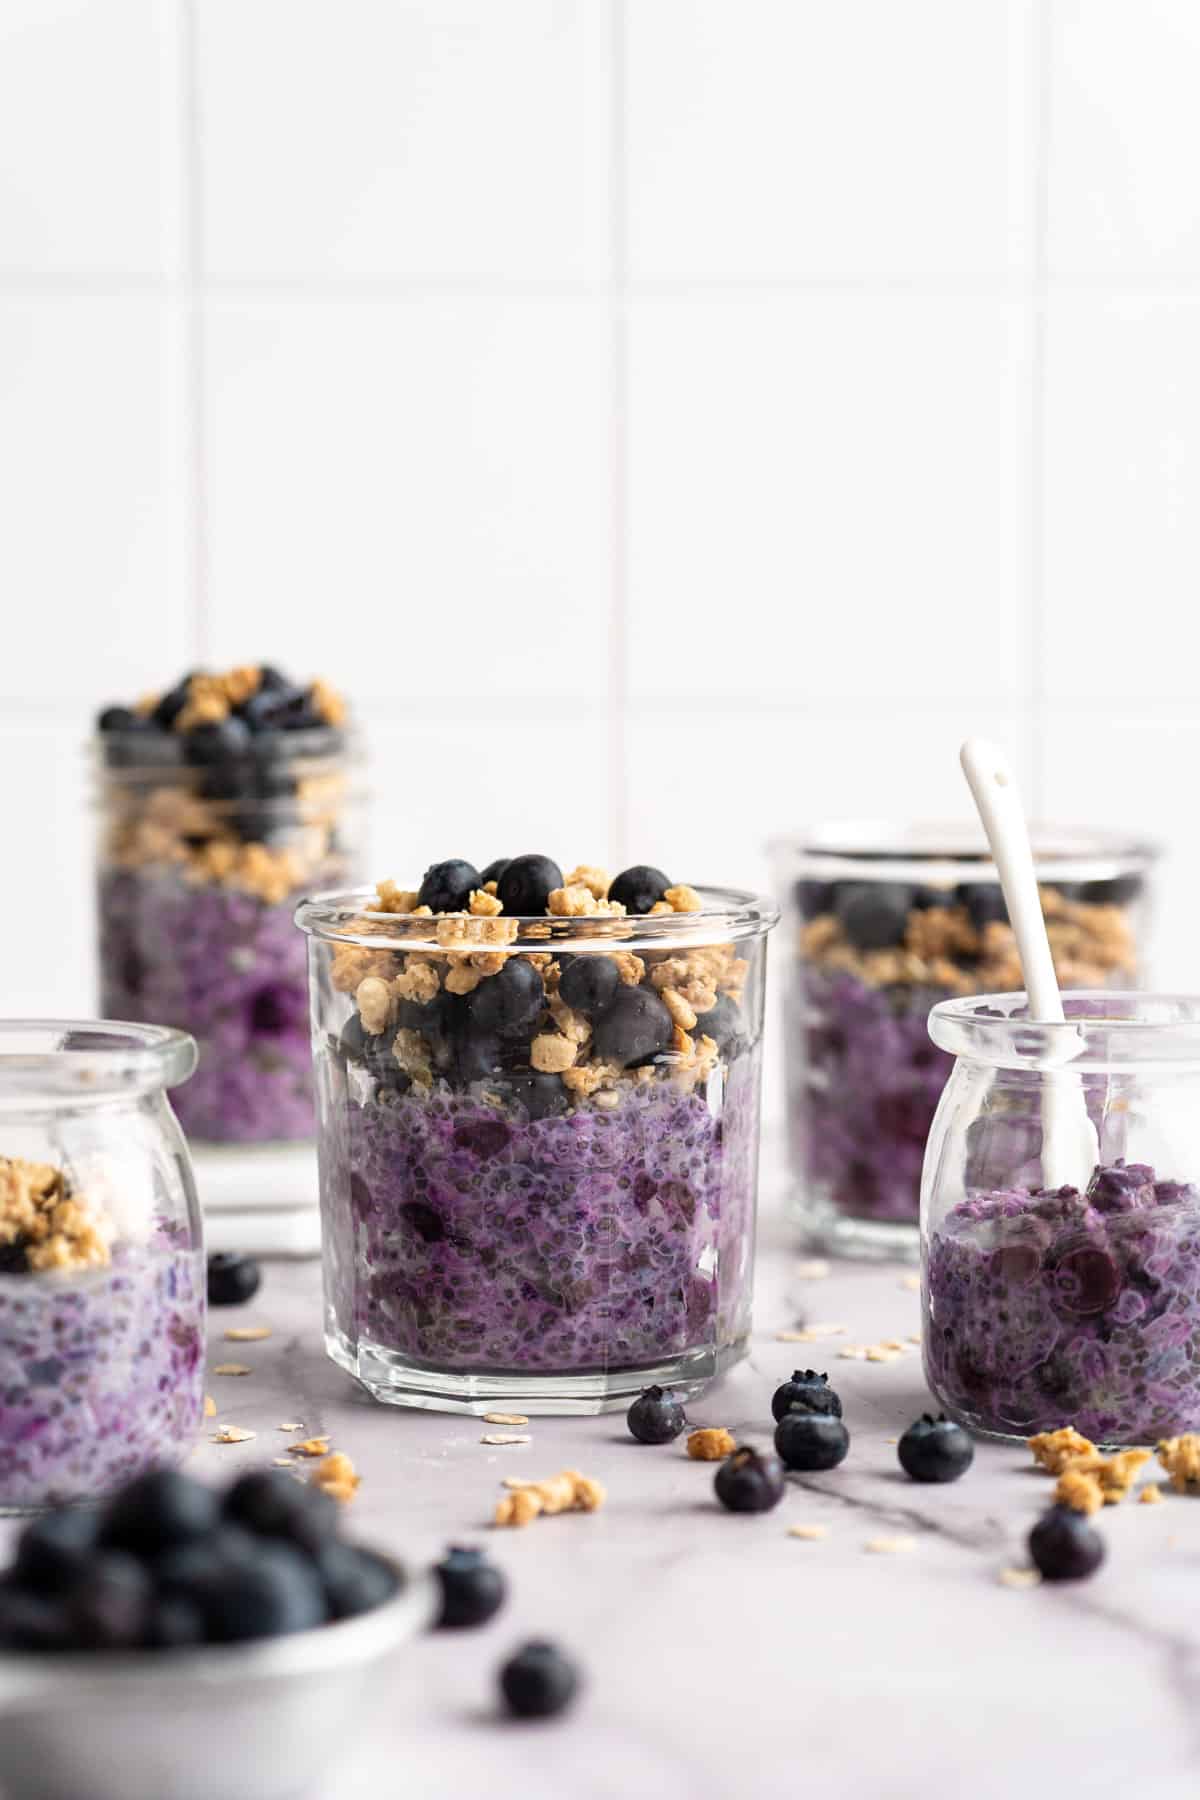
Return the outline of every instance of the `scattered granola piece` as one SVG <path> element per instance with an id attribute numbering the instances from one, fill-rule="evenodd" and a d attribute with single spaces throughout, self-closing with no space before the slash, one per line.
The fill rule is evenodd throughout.
<path id="1" fill-rule="evenodd" d="M 1070 1463 L 1082 1457 L 1093 1457 L 1097 1454 L 1095 1445 L 1069 1425 L 1051 1433 L 1041 1433 L 1029 1438 L 1027 1442 L 1036 1463 L 1049 1473 L 1057 1476 L 1063 1473 Z"/>
<path id="2" fill-rule="evenodd" d="M 350 1458 L 342 1452 L 334 1452 L 322 1459 L 310 1476 L 310 1483 L 341 1503 L 350 1503 L 362 1481 Z"/>
<path id="3" fill-rule="evenodd" d="M 1149 1483 L 1142 1488 L 1139 1495 L 1139 1504 L 1147 1505 L 1161 1503 L 1163 1499 L 1163 1493 L 1161 1485 L 1157 1483 Z"/>
<path id="4" fill-rule="evenodd" d="M 920 1292 L 920 1275 L 913 1273 L 909 1273 L 900 1278 L 899 1285 L 900 1287 L 909 1291 Z"/>
<path id="5" fill-rule="evenodd" d="M 876 1344 L 868 1346 L 865 1351 L 865 1360 L 876 1363 L 888 1363 L 899 1359 L 902 1352 L 883 1345 Z"/>
<path id="6" fill-rule="evenodd" d="M 237 1363 L 224 1363 L 216 1365 L 211 1372 L 217 1376 L 242 1377 L 251 1375 L 253 1371 L 249 1366 Z"/>
<path id="7" fill-rule="evenodd" d="M 801 1280 L 818 1280 L 827 1278 L 830 1273 L 830 1263 L 823 1259 L 808 1259 L 801 1261 L 795 1265 L 794 1274 Z"/>
<path id="8" fill-rule="evenodd" d="M 567 1511 L 596 1511 L 603 1505 L 606 1495 L 602 1484 L 570 1468 L 546 1480 L 517 1485 L 511 1479 L 504 1484 L 510 1491 L 498 1502 L 493 1521 L 498 1526 L 523 1526 L 542 1513 L 548 1516 Z"/>
<path id="9" fill-rule="evenodd" d="M 1172 1484 L 1179 1493 L 1200 1492 L 1200 1434 L 1189 1433 L 1160 1441 L 1157 1447 L 1158 1459 L 1171 1478 Z"/>
<path id="10" fill-rule="evenodd" d="M 730 1432 L 723 1428 L 701 1428 L 690 1433 L 686 1443 L 687 1455 L 694 1460 L 709 1461 L 721 1461 L 736 1449 L 736 1441 Z"/>
<path id="11" fill-rule="evenodd" d="M 834 1323 L 817 1323 L 793 1330 L 776 1332 L 776 1342 L 802 1343 L 815 1342 L 825 1338 L 845 1335 L 847 1328 L 844 1324 Z"/>
<path id="12" fill-rule="evenodd" d="M 512 1433 L 490 1433 L 482 1436 L 480 1442 L 485 1445 L 500 1446 L 521 1445 L 530 1443 L 532 1439 L 530 1434 Z"/>
<path id="13" fill-rule="evenodd" d="M 527 1416 L 515 1413 L 490 1412 L 482 1415 L 484 1423 L 517 1426 L 526 1425 L 530 1422 Z"/>
<path id="14" fill-rule="evenodd" d="M 281 1422 L 276 1428 L 282 1431 L 289 1432 L 305 1429 L 302 1422 Z"/>
<path id="15" fill-rule="evenodd" d="M 1087 1515 L 1093 1514 L 1101 1509 L 1104 1504 L 1104 1495 L 1096 1475 L 1068 1464 L 1056 1484 L 1053 1496 L 1055 1503 Z"/>
<path id="16" fill-rule="evenodd" d="M 212 1438 L 212 1442 L 220 1444 L 238 1443 L 251 1440 L 256 1436 L 256 1432 L 231 1425 L 226 1425 L 219 1428 Z"/>
<path id="17" fill-rule="evenodd" d="M 329 1436 L 327 1434 L 292 1443 L 288 1448 L 290 1454 L 303 1456 L 309 1458 L 323 1458 L 329 1454 Z"/>
<path id="18" fill-rule="evenodd" d="M 865 1551 L 878 1554 L 895 1554 L 911 1552 L 916 1546 L 916 1539 L 910 1536 L 899 1535 L 897 1536 L 882 1536 L 866 1541 L 863 1547 Z"/>
<path id="19" fill-rule="evenodd" d="M 816 1541 L 826 1538 L 829 1534 L 829 1528 L 820 1524 L 797 1524 L 789 1527 L 787 1535 L 807 1541 Z"/>
<path id="20" fill-rule="evenodd" d="M 507 1494 L 497 1503 L 493 1522 L 498 1527 L 524 1527 L 540 1514 L 543 1506 L 540 1497 L 534 1488 L 522 1488 Z"/>
<path id="21" fill-rule="evenodd" d="M 867 1356 L 867 1347 L 858 1345 L 848 1345 L 839 1349 L 838 1354 L 839 1359 L 852 1360 L 865 1360 Z"/>
<path id="22" fill-rule="evenodd" d="M 295 1466 L 287 1456 L 272 1458 L 273 1466 L 292 1469 Z"/>
<path id="23" fill-rule="evenodd" d="M 217 1413 L 217 1408 L 215 1400 L 211 1395 L 205 1395 L 203 1411 L 205 1418 L 214 1418 Z"/>
<path id="24" fill-rule="evenodd" d="M 1151 1451 L 1141 1448 L 1133 1448 L 1115 1454 L 1108 1458 L 1099 1458 L 1094 1462 L 1079 1462 L 1075 1467 L 1094 1474 L 1099 1483 L 1105 1505 L 1119 1503 L 1130 1490 L 1139 1471 L 1151 1458 Z"/>
<path id="25" fill-rule="evenodd" d="M 264 1326 L 228 1327 L 223 1334 L 226 1341 L 235 1342 L 255 1342 L 265 1340 L 272 1335 L 271 1328 Z"/>
<path id="26" fill-rule="evenodd" d="M 1010 1567 L 1002 1570 L 998 1578 L 1000 1584 L 1010 1588 L 1019 1589 L 1033 1588 L 1039 1585 L 1043 1579 L 1039 1570 L 1031 1567 Z"/>

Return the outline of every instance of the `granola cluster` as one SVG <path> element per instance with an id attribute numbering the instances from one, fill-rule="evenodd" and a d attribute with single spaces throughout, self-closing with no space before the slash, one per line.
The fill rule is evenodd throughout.
<path id="1" fill-rule="evenodd" d="M 110 1246 L 114 1233 L 111 1219 L 102 1207 L 74 1190 L 62 1170 L 53 1165 L 0 1156 L 0 1271 L 7 1273 L 32 1272 L 68 1272 L 109 1265 L 111 1259 Z"/>
<path id="2" fill-rule="evenodd" d="M 492 1521 L 498 1527 L 524 1527 L 540 1516 L 572 1511 L 593 1512 L 603 1505 L 607 1494 L 601 1483 L 571 1468 L 545 1480 L 530 1482 L 511 1477 L 505 1484 L 508 1491 L 497 1504 Z"/>
<path id="3" fill-rule="evenodd" d="M 183 735 L 198 726 L 222 723 L 270 684 L 272 672 L 256 665 L 238 665 L 222 673 L 197 672 L 187 676 L 171 694 L 170 717 L 161 718 L 167 729 Z M 318 678 L 311 683 L 306 695 L 314 722 L 338 728 L 346 722 L 347 712 L 344 697 L 327 681 Z M 158 692 L 142 696 L 133 709 L 138 718 L 149 719 L 160 713 L 166 696 Z"/>
<path id="4" fill-rule="evenodd" d="M 1151 1458 L 1150 1450 L 1133 1448 L 1105 1457 L 1090 1440 L 1069 1426 L 1053 1432 L 1038 1434 L 1027 1440 L 1035 1461 L 1043 1470 L 1057 1477 L 1054 1495 L 1055 1503 L 1086 1514 L 1098 1512 L 1102 1506 L 1119 1504 L 1132 1489 L 1138 1473 Z"/>
<path id="5" fill-rule="evenodd" d="M 1187 1494 L 1200 1494 L 1200 1434 L 1188 1433 L 1160 1441 L 1156 1448 L 1159 1462 L 1169 1475 L 1176 1492 Z"/>

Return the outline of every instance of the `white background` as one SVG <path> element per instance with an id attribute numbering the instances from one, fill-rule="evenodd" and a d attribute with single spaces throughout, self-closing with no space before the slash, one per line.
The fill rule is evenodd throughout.
<path id="1" fill-rule="evenodd" d="M 367 721 L 373 762 L 373 872 L 411 880 L 431 858 L 547 850 L 563 861 L 660 862 L 678 879 L 763 882 L 763 839 L 821 814 L 943 815 L 965 811 L 955 746 L 969 728 L 1004 740 L 1041 815 L 1152 831 L 1170 840 L 1157 973 L 1200 986 L 1196 628 L 1200 580 L 1200 5 L 1187 0 L 293 0 L 0 0 L 0 792 L 6 849 L 0 911 L 3 1012 L 92 1010 L 84 737 L 95 706 L 162 685 L 194 662 L 268 658 L 345 683 Z"/>

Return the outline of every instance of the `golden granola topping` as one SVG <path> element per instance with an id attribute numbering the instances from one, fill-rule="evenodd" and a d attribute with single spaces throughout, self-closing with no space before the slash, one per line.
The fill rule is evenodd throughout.
<path id="1" fill-rule="evenodd" d="M 646 966 L 642 959 L 632 952 L 619 951 L 614 953 L 612 959 L 617 967 L 621 982 L 626 985 L 635 986 L 640 984 L 644 977 Z"/>
<path id="2" fill-rule="evenodd" d="M 393 880 L 384 880 L 377 885 L 376 894 L 376 910 L 380 912 L 404 915 L 411 914 L 418 904 L 418 892 L 411 890 L 402 890 Z"/>
<path id="3" fill-rule="evenodd" d="M 351 1459 L 342 1452 L 334 1452 L 322 1458 L 310 1477 L 310 1485 L 317 1487 L 341 1503 L 348 1504 L 354 1497 L 361 1483 L 361 1478 L 357 1473 Z"/>
<path id="4" fill-rule="evenodd" d="M 1105 1502 L 1099 1481 L 1095 1475 L 1069 1465 L 1057 1481 L 1053 1497 L 1056 1503 L 1086 1514 L 1091 1514 L 1100 1510 Z"/>
<path id="5" fill-rule="evenodd" d="M 1050 1474 L 1059 1475 L 1073 1462 L 1080 1458 L 1097 1456 L 1096 1445 L 1069 1426 L 1053 1432 L 1038 1434 L 1026 1440 L 1036 1463 Z"/>
<path id="6" fill-rule="evenodd" d="M 1163 1498 L 1162 1487 L 1157 1483 L 1149 1483 L 1142 1488 L 1139 1495 L 1139 1503 L 1144 1505 L 1161 1503 Z"/>
<path id="7" fill-rule="evenodd" d="M 503 911 L 503 905 L 494 894 L 483 890 L 476 890 L 471 893 L 468 903 L 469 911 L 473 916 L 486 917 L 495 916 Z"/>
<path id="8" fill-rule="evenodd" d="M 1169 1475 L 1176 1491 L 1180 1493 L 1200 1493 L 1200 1434 L 1188 1433 L 1160 1441 L 1156 1447 L 1159 1462 Z"/>
<path id="9" fill-rule="evenodd" d="M 664 899 L 672 911 L 681 914 L 694 913 L 703 911 L 703 901 L 695 889 L 687 885 L 683 884 L 665 890 Z"/>
<path id="10" fill-rule="evenodd" d="M 440 990 L 441 980 L 438 966 L 427 957 L 412 955 L 406 957 L 403 970 L 392 983 L 391 991 L 397 999 L 410 1001 L 420 1004 L 428 1004 Z"/>
<path id="11" fill-rule="evenodd" d="M 666 987 L 661 990 L 661 997 L 675 1025 L 685 1033 L 693 1030 L 697 1022 L 697 1014 L 679 991 L 672 987 Z"/>
<path id="12" fill-rule="evenodd" d="M 689 1458 L 702 1461 L 719 1461 L 732 1454 L 736 1447 L 735 1439 L 726 1428 L 701 1428 L 691 1432 L 687 1438 L 686 1449 Z"/>
<path id="13" fill-rule="evenodd" d="M 572 1469 L 567 1469 L 546 1480 L 512 1485 L 496 1506 L 494 1524 L 500 1527 L 522 1527 L 540 1515 L 551 1515 L 572 1511 L 592 1512 L 598 1510 L 605 1502 L 606 1492 L 599 1482 Z"/>
<path id="14" fill-rule="evenodd" d="M 367 976 L 359 984 L 355 992 L 355 1001 L 362 1019 L 364 1029 L 371 1035 L 379 1035 L 386 1029 L 393 1015 L 393 1004 L 392 991 L 387 981 L 377 976 Z"/>
<path id="15" fill-rule="evenodd" d="M 560 1074 L 571 1068 L 577 1057 L 578 1045 L 559 1033 L 544 1033 L 533 1038 L 530 1057 L 532 1067 L 539 1072 Z"/>
<path id="16" fill-rule="evenodd" d="M 596 904 L 589 888 L 581 884 L 574 886 L 565 886 L 555 889 L 550 893 L 547 904 L 549 913 L 554 916 L 567 917 L 588 917 L 593 911 Z"/>
<path id="17" fill-rule="evenodd" d="M 30 1162 L 24 1159 L 0 1157 L 0 1246 L 8 1251 L 8 1272 L 65 1273 L 106 1266 L 111 1262 L 110 1246 L 115 1232 L 113 1221 L 101 1204 L 73 1191 L 63 1171 L 53 1165 Z"/>
<path id="18" fill-rule="evenodd" d="M 586 865 L 579 865 L 564 877 L 564 887 L 569 888 L 577 886 L 585 886 L 596 900 L 606 899 L 612 880 L 602 868 Z"/>

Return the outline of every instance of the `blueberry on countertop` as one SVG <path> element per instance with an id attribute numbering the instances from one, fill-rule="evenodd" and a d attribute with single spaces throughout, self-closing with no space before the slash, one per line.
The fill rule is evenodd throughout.
<path id="1" fill-rule="evenodd" d="M 746 1447 L 734 1451 L 720 1466 L 714 1480 L 714 1490 L 721 1503 L 730 1511 L 751 1513 L 769 1511 L 782 1499 L 785 1489 L 783 1469 L 777 1456 Z"/>
<path id="2" fill-rule="evenodd" d="M 474 866 L 462 859 L 452 859 L 432 865 L 425 871 L 418 894 L 418 904 L 429 907 L 433 913 L 466 911 L 471 893 L 481 887 L 483 878 Z"/>
<path id="3" fill-rule="evenodd" d="M 1066 1507 L 1054 1506 L 1039 1519 L 1030 1532 L 1028 1543 L 1031 1560 L 1047 1581 L 1082 1579 L 1094 1573 L 1104 1560 L 1106 1553 L 1104 1539 L 1091 1525 L 1085 1515 Z"/>
<path id="4" fill-rule="evenodd" d="M 502 1571 L 480 1549 L 452 1546 L 433 1570 L 441 1592 L 441 1603 L 437 1626 L 454 1628 L 479 1626 L 492 1618 L 502 1605 L 507 1593 L 507 1581 Z"/>
<path id="5" fill-rule="evenodd" d="M 776 1389 L 771 1401 L 773 1417 L 778 1421 L 792 1408 L 841 1418 L 842 1414 L 842 1403 L 836 1391 L 830 1387 L 827 1374 L 807 1369 L 794 1371 L 793 1375 Z"/>
<path id="6" fill-rule="evenodd" d="M 559 994 L 565 1004 L 593 1020 L 611 1004 L 621 983 L 617 965 L 609 955 L 579 954 L 571 957 L 560 973 Z"/>
<path id="7" fill-rule="evenodd" d="M 839 885 L 835 906 L 836 915 L 846 937 L 855 948 L 865 952 L 894 947 L 903 942 L 912 901 L 912 889 L 905 885 L 888 882 L 858 882 Z"/>
<path id="8" fill-rule="evenodd" d="M 974 1445 L 968 1432 L 960 1425 L 942 1415 L 936 1418 L 926 1412 L 908 1428 L 898 1442 L 897 1453 L 901 1466 L 912 1479 L 925 1483 L 946 1483 L 956 1480 L 971 1466 L 974 1455 Z"/>
<path id="9" fill-rule="evenodd" d="M 545 994 L 543 979 L 537 967 L 524 956 L 512 956 L 507 959 L 498 973 L 483 980 L 470 996 L 467 1010 L 473 1029 L 503 1035 L 517 1034 L 531 1026 L 544 1004 Z"/>
<path id="10" fill-rule="evenodd" d="M 609 1008 L 595 1022 L 593 1037 L 594 1052 L 600 1059 L 616 1062 L 626 1067 L 644 1062 L 668 1049 L 672 1039 L 673 1025 L 670 1013 L 657 994 L 648 988 L 622 985 Z"/>
<path id="11" fill-rule="evenodd" d="M 147 1557 L 203 1537 L 214 1529 L 219 1516 L 218 1498 L 210 1488 L 175 1469 L 154 1469 L 132 1480 L 113 1497 L 100 1518 L 100 1538 L 101 1544 Z"/>
<path id="12" fill-rule="evenodd" d="M 790 1469 L 807 1472 L 816 1472 L 834 1468 L 844 1460 L 849 1450 L 850 1441 L 847 1429 L 840 1417 L 793 1408 L 780 1418 L 775 1431 L 775 1447 L 784 1464 Z"/>
<path id="13" fill-rule="evenodd" d="M 673 883 L 662 871 L 647 865 L 633 865 L 616 876 L 610 886 L 608 898 L 623 905 L 627 913 L 633 915 L 647 915 L 653 906 L 662 899 Z"/>
<path id="14" fill-rule="evenodd" d="M 563 885 L 563 875 L 560 867 L 545 855 L 525 854 L 510 860 L 498 880 L 498 896 L 507 915 L 540 916 L 545 914 L 550 893 Z"/>
<path id="15" fill-rule="evenodd" d="M 480 881 L 483 886 L 492 881 L 499 882 L 510 863 L 511 858 L 498 858 L 489 863 L 481 872 Z"/>
<path id="16" fill-rule="evenodd" d="M 652 1385 L 633 1401 L 627 1412 L 627 1425 L 632 1436 L 641 1443 L 656 1445 L 672 1441 L 680 1435 L 688 1424 L 683 1404 L 673 1392 L 658 1385 Z"/>
<path id="17" fill-rule="evenodd" d="M 261 1281 L 260 1265 L 252 1258 L 235 1252 L 215 1252 L 207 1258 L 207 1295 L 209 1304 L 214 1306 L 237 1305 L 249 1301 L 258 1291 Z"/>
<path id="18" fill-rule="evenodd" d="M 522 1718 L 549 1717 L 561 1712 L 573 1699 L 581 1683 L 577 1667 L 554 1645 L 544 1642 L 529 1642 L 501 1667 L 499 1680 L 503 1700 L 510 1714 Z"/>

